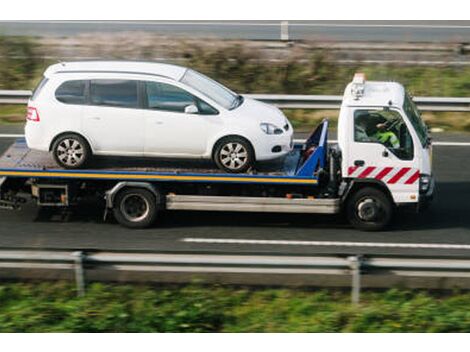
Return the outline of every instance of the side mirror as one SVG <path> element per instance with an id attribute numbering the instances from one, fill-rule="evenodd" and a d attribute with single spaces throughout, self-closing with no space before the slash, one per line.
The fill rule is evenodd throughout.
<path id="1" fill-rule="evenodd" d="M 196 105 L 192 104 L 187 106 L 186 106 L 184 110 L 185 113 L 188 114 L 197 114 L 199 111 Z"/>

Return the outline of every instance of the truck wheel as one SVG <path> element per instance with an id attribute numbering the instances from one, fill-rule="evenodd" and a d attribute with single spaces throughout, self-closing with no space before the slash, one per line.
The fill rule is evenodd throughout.
<path id="1" fill-rule="evenodd" d="M 255 154 L 253 148 L 249 142 L 243 138 L 235 136 L 231 137 L 227 137 L 218 142 L 215 148 L 214 156 L 214 160 L 218 168 L 230 173 L 242 173 L 247 171 L 251 167 L 252 167 L 255 161 Z"/>
<path id="2" fill-rule="evenodd" d="M 381 191 L 375 188 L 368 187 L 359 190 L 351 196 L 347 203 L 346 208 L 347 216 L 349 221 L 355 228 L 366 231 L 378 231 L 384 229 L 389 223 L 393 214 L 393 205 L 388 196 Z"/>
<path id="3" fill-rule="evenodd" d="M 119 223 L 124 226 L 130 228 L 145 228 L 149 227 L 155 223 L 157 215 L 157 207 L 156 198 L 153 193 L 145 189 L 137 188 L 128 188 L 119 192 L 116 196 L 113 209 L 114 216 Z"/>
<path id="4" fill-rule="evenodd" d="M 64 168 L 69 169 L 78 169 L 84 167 L 88 162 L 91 156 L 91 150 L 86 140 L 80 136 L 75 134 L 67 134 L 58 138 L 54 143 L 52 147 L 52 151 L 55 161 Z"/>

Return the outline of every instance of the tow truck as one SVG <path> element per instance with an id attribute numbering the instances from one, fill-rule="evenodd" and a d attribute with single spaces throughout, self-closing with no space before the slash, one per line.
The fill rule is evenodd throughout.
<path id="1" fill-rule="evenodd" d="M 434 194 L 434 181 L 431 168 L 432 147 L 428 132 L 412 99 L 401 84 L 394 82 L 368 82 L 363 74 L 356 74 L 345 90 L 338 121 L 338 142 L 333 144 L 328 141 L 328 121 L 324 120 L 303 143 L 295 143 L 291 153 L 283 160 L 272 165 L 261 165 L 243 174 L 222 173 L 204 162 L 139 159 L 101 160 L 87 170 L 67 170 L 59 168 L 49 154 L 28 149 L 24 139 L 18 139 L 0 158 L 0 208 L 17 209 L 31 197 L 42 207 L 68 207 L 79 204 L 84 197 L 92 196 L 104 199 L 103 205 L 105 214 L 112 212 L 119 223 L 130 228 L 144 228 L 155 224 L 159 212 L 180 210 L 205 211 L 335 214 L 344 213 L 352 226 L 361 230 L 372 231 L 382 230 L 390 223 L 397 208 L 406 207 L 418 212 L 428 204 Z"/>

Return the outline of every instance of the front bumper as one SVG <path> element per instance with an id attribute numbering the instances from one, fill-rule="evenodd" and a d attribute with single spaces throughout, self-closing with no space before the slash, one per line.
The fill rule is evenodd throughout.
<path id="1" fill-rule="evenodd" d="M 286 132 L 281 135 L 263 135 L 254 143 L 256 158 L 259 161 L 273 160 L 286 155 L 292 151 L 293 147 L 293 132 Z"/>
<path id="2" fill-rule="evenodd" d="M 434 197 L 435 187 L 435 180 L 433 176 L 432 175 L 430 181 L 431 179 L 430 185 L 426 193 L 419 194 L 418 211 L 425 210 L 429 207 Z"/>

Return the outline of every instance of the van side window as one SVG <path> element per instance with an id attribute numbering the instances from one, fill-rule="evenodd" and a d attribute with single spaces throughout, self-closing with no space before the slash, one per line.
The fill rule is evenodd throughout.
<path id="1" fill-rule="evenodd" d="M 74 81 L 69 81 L 62 83 L 55 93 L 56 99 L 61 102 L 67 104 L 73 104 L 80 105 L 85 104 L 85 93 L 86 81 L 80 80 L 76 80 Z"/>
<path id="2" fill-rule="evenodd" d="M 124 80 L 91 80 L 90 85 L 90 103 L 93 105 L 115 107 L 134 108 L 138 108 L 139 104 L 138 93 L 138 81 Z"/>
<path id="3" fill-rule="evenodd" d="M 208 104 L 184 90 L 178 87 L 169 84 L 157 82 L 145 82 L 146 100 L 146 105 L 148 109 L 184 113 L 186 107 L 190 105 L 196 105 L 200 114 L 208 115 L 211 114 L 218 114 L 218 111 L 213 108 Z"/>
<path id="4" fill-rule="evenodd" d="M 366 143 L 378 143 L 383 145 L 399 158 L 403 160 L 413 160 L 414 150 L 412 137 L 402 117 L 398 111 L 392 110 L 356 110 L 354 113 L 354 138 L 355 142 Z"/>

